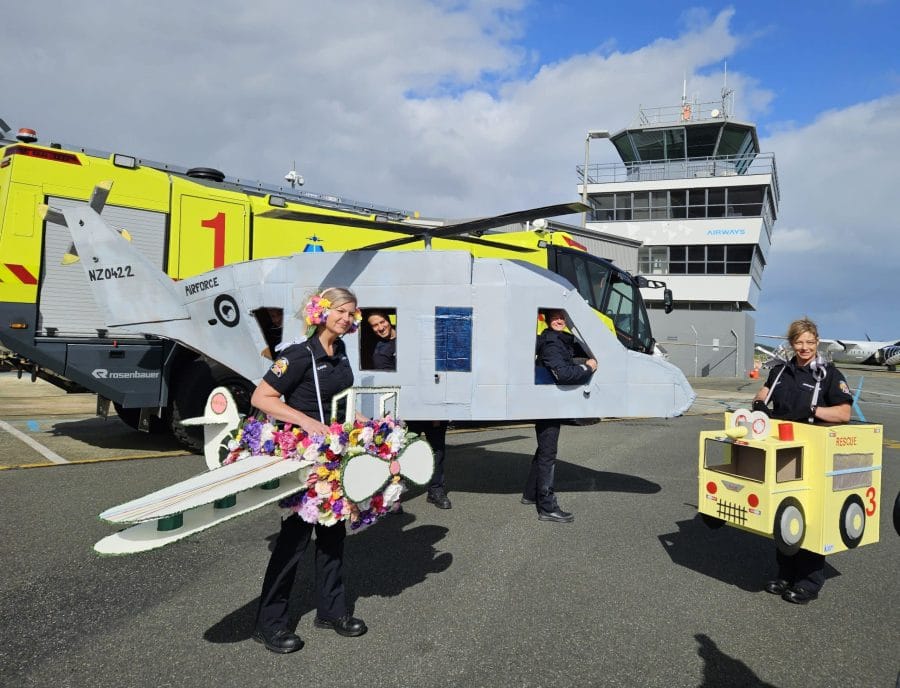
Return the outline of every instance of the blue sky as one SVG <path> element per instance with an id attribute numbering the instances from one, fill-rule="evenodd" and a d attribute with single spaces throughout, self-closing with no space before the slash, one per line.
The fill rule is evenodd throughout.
<path id="1" fill-rule="evenodd" d="M 722 11 L 733 10 L 732 31 L 741 40 L 740 46 L 728 59 L 728 69 L 754 76 L 776 98 L 772 108 L 756 121 L 762 134 L 785 119 L 806 124 L 822 111 L 876 98 L 900 88 L 900 61 L 897 48 L 897 31 L 900 24 L 900 3 L 893 1 L 781 1 L 680 3 L 654 0 L 639 3 L 585 2 L 537 2 L 524 9 L 524 44 L 539 53 L 543 62 L 562 61 L 576 53 L 623 51 L 632 52 L 661 39 L 674 39 L 687 30 L 709 22 Z M 678 97 L 680 84 L 673 87 L 673 96 Z"/>
<path id="2" fill-rule="evenodd" d="M 619 130 L 632 122 L 639 108 L 678 104 L 685 74 L 688 93 L 706 101 L 717 100 L 726 63 L 739 119 L 758 123 L 762 149 L 776 154 L 783 198 L 757 315 L 757 332 L 781 332 L 792 318 L 806 314 L 816 319 L 825 338 L 900 338 L 895 271 L 900 262 L 900 222 L 895 211 L 896 150 L 900 150 L 900 63 L 894 34 L 900 23 L 900 2 L 594 2 L 530 2 L 526 0 L 346 0 L 338 4 L 298 0 L 221 0 L 215 6 L 169 0 L 84 4 L 53 0 L 33 0 L 28 11 L 0 25 L 3 101 L 1 115 L 12 127 L 31 126 L 45 138 L 190 166 L 211 166 L 241 178 L 278 182 L 295 161 L 309 189 L 449 218 L 473 217 L 576 199 L 585 130 L 599 128 Z M 591 148 L 591 162 L 616 161 L 611 145 Z"/>

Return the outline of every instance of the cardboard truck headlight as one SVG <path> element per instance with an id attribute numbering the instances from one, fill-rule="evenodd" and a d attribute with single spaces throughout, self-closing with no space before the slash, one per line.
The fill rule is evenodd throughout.
<path id="1" fill-rule="evenodd" d="M 699 443 L 698 511 L 708 526 L 716 527 L 726 524 L 774 539 L 779 550 L 790 555 L 801 549 L 829 555 L 878 541 L 881 499 L 882 426 L 877 424 L 813 425 L 768 419 L 764 414 L 738 410 L 725 415 L 725 426 L 722 430 L 700 432 Z"/>

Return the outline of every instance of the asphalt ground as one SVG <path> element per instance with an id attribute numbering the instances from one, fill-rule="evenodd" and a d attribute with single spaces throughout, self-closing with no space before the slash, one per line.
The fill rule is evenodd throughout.
<path id="1" fill-rule="evenodd" d="M 721 409 L 750 399 L 760 380 L 691 380 L 700 397 L 689 415 L 676 419 L 621 420 L 562 429 L 556 486 L 562 507 L 577 514 L 573 525 L 538 522 L 534 509 L 518 502 L 534 445 L 533 429 L 523 426 L 449 434 L 446 473 L 453 510 L 439 511 L 416 489 L 404 496 L 405 514 L 390 517 L 347 540 L 345 577 L 351 599 L 371 630 L 352 640 L 313 627 L 312 560 L 307 552 L 296 587 L 291 614 L 306 645 L 300 652 L 278 657 L 250 639 L 262 575 L 278 525 L 278 509 L 268 507 L 155 552 L 111 559 L 94 555 L 91 545 L 115 529 L 95 517 L 104 509 L 203 471 L 203 460 L 133 431 L 116 419 L 92 419 L 94 401 L 8 393 L 13 382 L 0 375 L 0 419 L 71 464 L 54 464 L 18 437 L 0 429 L 0 543 L 0 686 L 76 687 L 333 685 L 448 686 L 665 686 L 894 687 L 900 667 L 900 592 L 896 578 L 900 540 L 892 526 L 890 508 L 900 488 L 900 376 L 865 370 L 859 410 L 885 427 L 879 543 L 828 557 L 828 581 L 820 598 L 807 606 L 791 605 L 761 590 L 774 571 L 774 546 L 770 540 L 728 528 L 710 531 L 696 517 L 697 432 L 721 426 Z M 67 403 L 87 403 L 86 408 L 62 411 Z M 858 372 L 845 371 L 853 388 Z"/>

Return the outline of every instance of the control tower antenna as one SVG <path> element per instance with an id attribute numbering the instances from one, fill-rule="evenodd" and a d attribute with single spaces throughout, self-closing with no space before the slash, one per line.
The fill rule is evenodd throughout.
<path id="1" fill-rule="evenodd" d="M 723 87 L 721 93 L 721 101 L 722 105 L 721 109 L 724 117 L 727 118 L 734 113 L 734 90 L 727 87 L 727 61 L 725 59 L 723 77 Z"/>

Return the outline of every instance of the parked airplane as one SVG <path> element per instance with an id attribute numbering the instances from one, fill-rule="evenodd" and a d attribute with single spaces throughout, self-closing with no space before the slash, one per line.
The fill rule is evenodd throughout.
<path id="1" fill-rule="evenodd" d="M 890 370 L 895 370 L 900 363 L 900 340 L 889 341 L 854 340 L 842 339 L 820 339 L 820 352 L 828 356 L 836 363 L 848 363 L 885 366 Z M 761 338 L 785 341 L 785 337 L 774 335 L 756 335 Z"/>
<path id="2" fill-rule="evenodd" d="M 254 314 L 269 307 L 283 310 L 285 340 L 300 338 L 306 326 L 292 315 L 310 295 L 330 285 L 348 286 L 356 292 L 361 306 L 392 310 L 398 327 L 397 371 L 377 371 L 365 362 L 359 336 L 346 338 L 348 355 L 357 373 L 357 383 L 367 387 L 400 386 L 404 420 L 504 421 L 543 418 L 670 417 L 683 414 L 696 397 L 680 369 L 660 358 L 626 348 L 567 279 L 525 261 L 473 257 L 469 251 L 361 251 L 305 253 L 222 266 L 210 272 L 175 282 L 141 255 L 134 246 L 105 224 L 99 214 L 108 192 L 98 187 L 89 205 L 48 211 L 48 218 L 69 227 L 94 296 L 110 327 L 168 338 L 209 356 L 255 384 L 272 363 L 260 354 L 268 345 Z M 563 308 L 571 328 L 601 365 L 588 383 L 571 386 L 535 383 L 534 347 L 539 308 Z"/>

